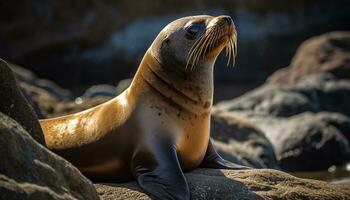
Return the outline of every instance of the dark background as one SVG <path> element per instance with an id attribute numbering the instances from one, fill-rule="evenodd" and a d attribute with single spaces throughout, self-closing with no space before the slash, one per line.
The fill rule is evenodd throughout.
<path id="1" fill-rule="evenodd" d="M 202 14 L 217 15 L 226 14 L 232 16 L 238 29 L 238 56 L 235 68 L 226 67 L 226 61 L 221 55 L 216 65 L 215 76 L 217 98 L 221 99 L 234 96 L 263 82 L 269 74 L 280 68 L 285 67 L 289 64 L 298 46 L 309 37 L 333 30 L 350 30 L 350 11 L 349 0 L 239 0 L 225 0 L 221 1 L 207 0 L 197 0 L 193 1 L 183 0 L 174 1 L 170 0 L 158 0 L 154 1 L 138 0 L 121 0 L 117 1 L 107 0 L 21 0 L 17 1 L 1 0 L 0 5 L 0 57 L 34 71 L 40 77 L 52 80 L 64 87 L 72 89 L 77 95 L 90 85 L 105 83 L 115 85 L 122 79 L 132 77 L 142 56 L 158 33 L 164 26 L 173 20 L 184 16 Z"/>

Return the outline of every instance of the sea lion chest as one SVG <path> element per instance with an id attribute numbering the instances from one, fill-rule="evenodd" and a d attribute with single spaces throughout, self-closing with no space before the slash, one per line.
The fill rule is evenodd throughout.
<path id="1" fill-rule="evenodd" d="M 176 140 L 175 143 L 179 161 L 183 170 L 188 171 L 197 168 L 204 158 L 208 144 L 210 132 L 210 112 L 202 113 L 195 113 L 180 109 L 167 105 L 155 105 L 153 100 L 153 104 L 144 105 L 142 110 L 140 110 L 143 128 L 141 129 L 150 131 L 147 135 L 160 134 L 166 137 L 170 137 Z"/>
<path id="2" fill-rule="evenodd" d="M 208 114 L 199 115 L 195 114 L 188 114 L 188 119 L 184 121 L 181 117 L 182 122 L 180 122 L 179 130 L 180 130 L 177 146 L 178 157 L 182 167 L 185 171 L 192 170 L 198 167 L 202 161 L 206 152 L 210 135 L 210 115 Z"/>

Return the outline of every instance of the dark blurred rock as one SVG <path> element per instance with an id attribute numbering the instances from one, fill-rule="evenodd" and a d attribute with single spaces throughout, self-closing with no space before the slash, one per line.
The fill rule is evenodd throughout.
<path id="1" fill-rule="evenodd" d="M 321 199 L 325 200 L 342 199 L 347 199 L 350 195 L 350 187 L 346 185 L 334 185 L 325 182 L 298 178 L 276 170 L 244 170 L 240 171 L 236 170 L 199 169 L 185 175 L 190 185 L 191 199 L 195 200 L 212 199 L 224 200 L 229 199 L 251 200 L 268 199 L 287 199 L 291 200 L 308 199 Z M 101 198 L 108 200 L 126 199 L 145 200 L 151 199 L 140 190 L 135 182 L 121 184 L 95 184 L 97 190 Z"/>
<path id="2" fill-rule="evenodd" d="M 39 118 L 44 118 L 48 116 L 52 113 L 55 112 L 55 109 L 59 101 L 57 98 L 50 93 L 44 89 L 35 86 L 27 83 L 25 82 L 20 82 L 19 80 L 19 85 L 24 94 L 28 101 L 34 109 L 37 114 Z"/>
<path id="3" fill-rule="evenodd" d="M 52 96 L 56 99 L 61 100 L 59 101 L 72 99 L 72 95 L 70 91 L 62 88 L 56 84 L 52 81 L 38 78 L 34 73 L 29 70 L 19 66 L 10 63 L 9 65 L 14 72 L 17 80 L 21 83 L 25 82 L 25 85 L 30 85 L 42 89 L 46 91 Z M 26 87 L 24 86 L 23 90 L 26 90 Z"/>
<path id="4" fill-rule="evenodd" d="M 73 100 L 73 96 L 70 91 L 62 88 L 53 82 L 48 80 L 38 78 L 35 74 L 31 72 L 31 71 L 13 64 L 8 64 L 14 71 L 19 87 L 39 118 L 45 118 L 59 116 L 66 114 L 69 114 L 77 112 L 93 107 L 109 100 L 116 95 L 116 88 L 112 86 L 108 85 L 104 85 L 94 86 L 86 90 L 84 95 Z"/>
<path id="5" fill-rule="evenodd" d="M 233 115 L 243 117 L 262 131 L 273 146 L 280 166 L 284 169 L 291 170 L 306 170 L 325 169 L 332 165 L 336 165 L 343 164 L 350 161 L 350 142 L 349 138 L 350 122 L 350 109 L 349 105 L 350 99 L 350 80 L 338 80 L 329 74 L 314 74 L 306 77 L 296 85 L 264 85 L 238 98 L 228 101 L 224 101 L 219 103 L 215 106 L 217 111 L 228 112 Z"/>
<path id="6" fill-rule="evenodd" d="M 42 131 L 40 125 L 37 120 L 37 116 L 35 114 L 33 110 L 28 104 L 28 103 L 18 87 L 13 73 L 9 66 L 4 60 L 0 59 L 0 112 L 4 113 L 14 119 L 25 128 L 28 132 L 35 140 L 44 145 L 44 139 Z"/>
<path id="7" fill-rule="evenodd" d="M 314 74 L 316 75 L 309 76 L 299 83 L 295 85 L 264 85 L 254 90 L 249 92 L 242 96 L 232 100 L 219 102 L 216 107 L 228 111 L 243 112 L 247 114 L 258 115 L 264 115 L 280 117 L 286 117 L 308 111 L 313 112 L 327 111 L 332 112 L 338 112 L 348 116 L 350 116 L 350 89 L 350 80 L 338 80 L 333 76 L 329 74 Z"/>
<path id="8" fill-rule="evenodd" d="M 255 126 L 243 118 L 233 116 L 228 113 L 220 112 L 222 113 L 215 113 L 215 110 L 212 115 L 211 130 L 210 134 L 214 144 L 220 155 L 224 158 L 233 162 L 244 165 L 256 168 L 273 168 L 278 169 L 277 161 L 275 156 L 274 149 L 263 133 Z"/>
<path id="9" fill-rule="evenodd" d="M 46 117 L 56 117 L 64 115 L 76 113 L 93 107 L 101 104 L 111 99 L 111 97 L 109 97 L 97 96 L 97 97 L 85 100 L 82 100 L 82 101 L 78 99 L 76 101 L 72 101 L 60 102 L 56 105 L 53 111 Z"/>
<path id="10" fill-rule="evenodd" d="M 35 109 L 36 112 L 41 119 L 44 118 L 55 117 L 74 113 L 85 110 L 92 107 L 96 106 L 107 101 L 111 99 L 112 97 L 101 96 L 97 96 L 93 98 L 83 98 L 85 99 L 79 97 L 74 100 L 65 101 L 61 101 L 57 99 L 48 91 L 23 82 L 19 84 L 26 95 L 27 98 L 30 103 Z"/>
<path id="11" fill-rule="evenodd" d="M 0 52 L 1 56 L 34 69 L 40 69 L 41 72 L 50 73 L 52 78 L 56 78 L 60 77 L 70 80 L 78 79 L 80 77 L 78 73 L 74 75 L 75 70 L 83 68 L 72 65 L 78 61 L 78 52 L 82 50 L 98 44 L 109 36 L 116 27 L 120 25 L 121 18 L 116 14 L 115 10 L 105 4 L 101 1 L 90 0 L 86 1 L 48 1 L 44 2 L 37 0 L 30 2 L 23 0 L 15 2 L 9 1 L 5 1 L 0 4 L 0 11 L 2 14 L 0 18 L 1 25 L 0 30 L 0 39 L 1 47 Z"/>
<path id="12" fill-rule="evenodd" d="M 70 114 L 78 112 L 95 106 L 105 102 L 113 98 L 110 96 L 97 95 L 97 96 L 90 98 L 83 98 L 79 97 L 74 100 L 67 100 L 61 101 L 63 100 L 58 99 L 50 92 L 42 88 L 37 87 L 24 82 L 19 83 L 21 89 L 39 117 L 40 119 L 45 118 L 61 116 L 66 114 Z"/>
<path id="13" fill-rule="evenodd" d="M 119 81 L 119 82 L 116 87 L 116 94 L 118 95 L 120 94 L 129 87 L 132 81 L 132 78 L 128 79 L 126 79 Z"/>
<path id="14" fill-rule="evenodd" d="M 116 89 L 115 87 L 110 85 L 102 84 L 103 85 L 98 85 L 92 86 L 85 91 L 85 92 L 81 98 L 86 99 L 90 99 L 96 97 L 112 97 L 112 98 L 116 96 Z"/>
<path id="15" fill-rule="evenodd" d="M 350 79 L 350 32 L 333 32 L 312 38 L 306 41 L 300 46 L 289 67 L 279 70 L 270 76 L 267 81 L 269 83 L 288 84 L 292 84 L 296 83 L 308 75 L 323 72 L 331 73 L 338 78 Z"/>
<path id="16" fill-rule="evenodd" d="M 82 175 L 78 170 L 65 160 L 54 154 L 38 143 L 14 120 L 0 113 L 0 165 L 0 199 L 4 199 L 8 200 L 15 199 L 36 199 L 40 200 L 53 199 L 99 199 L 95 189 L 91 182 Z"/>

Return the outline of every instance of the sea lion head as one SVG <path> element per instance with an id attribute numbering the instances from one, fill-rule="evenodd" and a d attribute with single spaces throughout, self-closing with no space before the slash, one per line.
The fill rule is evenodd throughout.
<path id="1" fill-rule="evenodd" d="M 200 15 L 198 16 L 193 16 L 181 18 L 170 23 L 161 31 L 153 43 L 149 51 L 154 58 L 163 66 L 169 66 L 173 67 L 175 66 L 186 71 L 209 65 L 214 65 L 216 59 L 220 52 L 226 47 L 226 54 L 229 58 L 228 63 L 229 65 L 230 59 L 234 62 L 234 58 L 236 54 L 236 48 L 237 34 L 235 26 L 230 16 L 220 16 L 216 17 L 205 15 Z"/>

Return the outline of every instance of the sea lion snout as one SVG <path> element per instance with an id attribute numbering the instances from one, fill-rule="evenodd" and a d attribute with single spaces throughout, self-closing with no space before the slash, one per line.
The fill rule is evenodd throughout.
<path id="1" fill-rule="evenodd" d="M 222 18 L 230 27 L 233 23 L 233 21 L 231 17 L 229 16 L 222 16 Z"/>
<path id="2" fill-rule="evenodd" d="M 217 30 L 215 31 L 221 32 L 221 36 L 224 37 L 228 37 L 226 38 L 227 40 L 231 37 L 235 35 L 236 35 L 236 30 L 235 25 L 231 17 L 226 15 L 222 15 L 212 19 L 208 25 L 208 28 L 215 29 Z"/>
<path id="3" fill-rule="evenodd" d="M 226 26 L 230 26 L 234 25 L 233 21 L 231 17 L 227 15 L 222 15 L 215 17 L 210 21 L 209 26 L 215 24 L 219 23 L 223 26 L 228 25 Z"/>
<path id="4" fill-rule="evenodd" d="M 190 66 L 190 69 L 193 69 L 200 61 L 205 60 L 215 60 L 221 51 L 226 47 L 226 55 L 228 58 L 228 65 L 232 59 L 233 65 L 237 50 L 237 34 L 235 26 L 231 17 L 226 15 L 222 15 L 220 16 L 210 18 L 210 20 L 207 25 L 205 33 L 200 36 L 193 45 L 189 52 L 187 66 Z"/>

